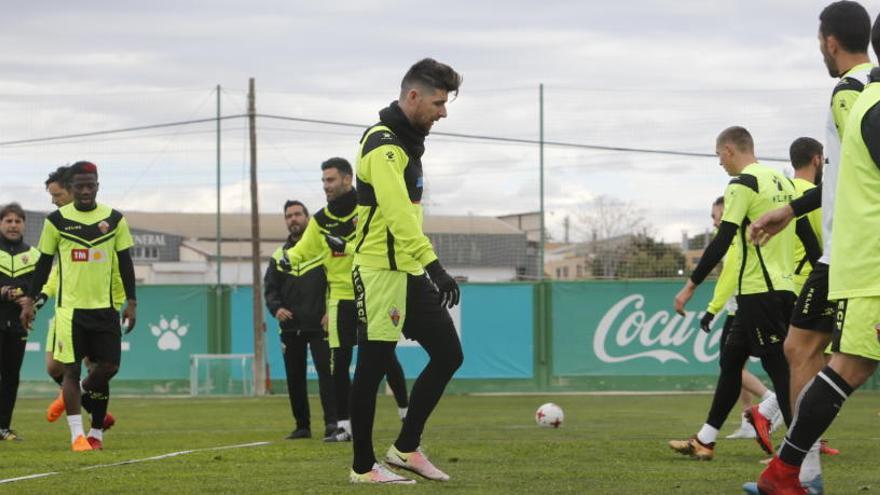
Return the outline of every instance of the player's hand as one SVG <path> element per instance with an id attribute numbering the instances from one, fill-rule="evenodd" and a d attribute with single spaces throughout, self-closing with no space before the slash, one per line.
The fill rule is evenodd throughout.
<path id="1" fill-rule="evenodd" d="M 12 286 L 2 286 L 0 289 L 0 298 L 4 301 L 14 301 L 20 298 L 24 295 L 22 289 Z"/>
<path id="2" fill-rule="evenodd" d="M 26 330 L 30 330 L 35 316 L 35 311 L 32 300 L 26 296 L 21 298 L 16 302 L 21 306 L 20 319 L 21 324 Z"/>
<path id="3" fill-rule="evenodd" d="M 700 321 L 700 326 L 701 330 L 709 334 L 711 330 L 710 327 L 715 317 L 713 313 L 706 311 Z"/>
<path id="4" fill-rule="evenodd" d="M 276 311 L 275 318 L 280 322 L 288 321 L 293 318 L 293 313 L 287 309 L 282 307 Z"/>
<path id="5" fill-rule="evenodd" d="M 123 330 L 125 334 L 129 333 L 134 329 L 136 321 L 136 312 L 137 304 L 136 300 L 129 299 L 127 303 L 125 308 L 123 312 L 123 324 L 124 328 Z"/>
<path id="6" fill-rule="evenodd" d="M 438 260 L 435 260 L 425 267 L 425 268 L 434 284 L 436 285 L 440 293 L 440 305 L 450 308 L 458 304 L 460 300 L 460 290 L 455 280 L 447 273 Z"/>
<path id="7" fill-rule="evenodd" d="M 345 253 L 346 241 L 340 237 L 334 236 L 328 234 L 324 236 L 327 243 L 331 250 L 335 253 Z"/>
<path id="8" fill-rule="evenodd" d="M 775 235 L 782 231 L 790 222 L 794 217 L 794 212 L 790 204 L 780 208 L 767 212 L 749 226 L 749 233 L 752 243 L 759 246 L 763 246 Z"/>
<path id="9" fill-rule="evenodd" d="M 696 287 L 696 285 L 690 280 L 688 280 L 685 285 L 674 298 L 674 306 L 675 310 L 678 314 L 683 316 L 685 313 L 684 308 L 688 301 L 693 297 Z"/>

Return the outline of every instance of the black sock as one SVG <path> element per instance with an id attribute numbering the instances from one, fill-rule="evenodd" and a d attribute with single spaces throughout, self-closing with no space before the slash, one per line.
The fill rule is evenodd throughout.
<path id="1" fill-rule="evenodd" d="M 826 366 L 805 389 L 800 404 L 797 415 L 783 442 L 778 455 L 781 460 L 789 465 L 800 466 L 809 450 L 831 424 L 836 417 L 842 407 L 844 402 L 853 391 L 852 387 L 830 367 Z"/>
<path id="2" fill-rule="evenodd" d="M 349 369 L 352 357 L 352 347 L 341 347 L 332 349 L 331 373 L 332 373 L 336 398 L 337 420 L 348 420 L 350 415 L 349 409 L 349 405 L 351 381 Z"/>
<path id="3" fill-rule="evenodd" d="M 84 391 L 81 396 L 81 403 L 82 409 L 91 414 L 94 409 L 95 405 L 93 400 L 90 395 Z"/>
<path id="4" fill-rule="evenodd" d="M 91 413 L 91 427 L 95 429 L 103 429 L 103 423 L 108 408 L 109 398 L 109 385 L 103 390 L 84 390 L 83 395 L 83 404 L 84 408 L 87 401 L 91 403 L 91 410 L 85 409 Z"/>

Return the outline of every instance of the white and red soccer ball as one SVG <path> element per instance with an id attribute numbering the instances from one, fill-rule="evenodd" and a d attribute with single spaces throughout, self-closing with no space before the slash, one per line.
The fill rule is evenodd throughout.
<path id="1" fill-rule="evenodd" d="M 535 413 L 535 420 L 538 425 L 542 427 L 555 428 L 559 428 L 562 424 L 564 420 L 564 414 L 562 409 L 557 405 L 553 403 L 547 403 L 540 406 Z"/>

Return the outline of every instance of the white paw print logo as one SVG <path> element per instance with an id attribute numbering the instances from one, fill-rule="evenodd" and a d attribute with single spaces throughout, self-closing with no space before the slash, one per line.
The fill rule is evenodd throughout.
<path id="1" fill-rule="evenodd" d="M 188 332 L 188 325 L 182 325 L 179 320 L 177 314 L 169 321 L 161 314 L 158 325 L 150 324 L 151 333 L 155 336 L 159 338 L 157 344 L 158 348 L 163 351 L 168 350 L 176 351 L 180 349 L 181 345 L 181 337 L 184 337 Z"/>

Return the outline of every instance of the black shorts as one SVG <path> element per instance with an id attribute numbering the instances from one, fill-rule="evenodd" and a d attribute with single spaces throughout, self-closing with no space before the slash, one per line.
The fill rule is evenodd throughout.
<path id="1" fill-rule="evenodd" d="M 835 317 L 836 305 L 828 301 L 829 265 L 822 263 L 817 263 L 808 277 L 797 299 L 791 318 L 791 325 L 798 328 L 827 334 L 831 334 L 835 325 Z"/>
<path id="2" fill-rule="evenodd" d="M 407 316 L 402 331 L 405 337 L 412 340 L 419 341 L 421 336 L 425 333 L 449 331 L 455 332 L 454 324 L 446 307 L 440 305 L 440 295 L 437 289 L 425 273 L 418 276 L 409 275 L 407 282 L 407 295 L 406 306 Z"/>
<path id="3" fill-rule="evenodd" d="M 119 313 L 115 309 L 110 308 L 106 309 L 73 309 L 72 328 L 72 334 L 75 362 L 79 364 L 85 356 L 96 362 L 104 362 L 119 365 L 121 357 L 121 329 Z"/>
<path id="4" fill-rule="evenodd" d="M 766 293 L 736 296 L 738 306 L 734 321 L 726 340 L 725 345 L 746 345 L 750 355 L 758 357 L 776 352 L 782 352 L 782 347 L 787 333 L 791 315 L 795 300 L 795 295 L 788 291 L 775 291 Z"/>
<path id="5" fill-rule="evenodd" d="M 351 348 L 357 344 L 357 312 L 354 300 L 339 300 L 336 312 L 336 329 L 338 333 L 339 342 L 339 346 L 343 348 Z"/>

